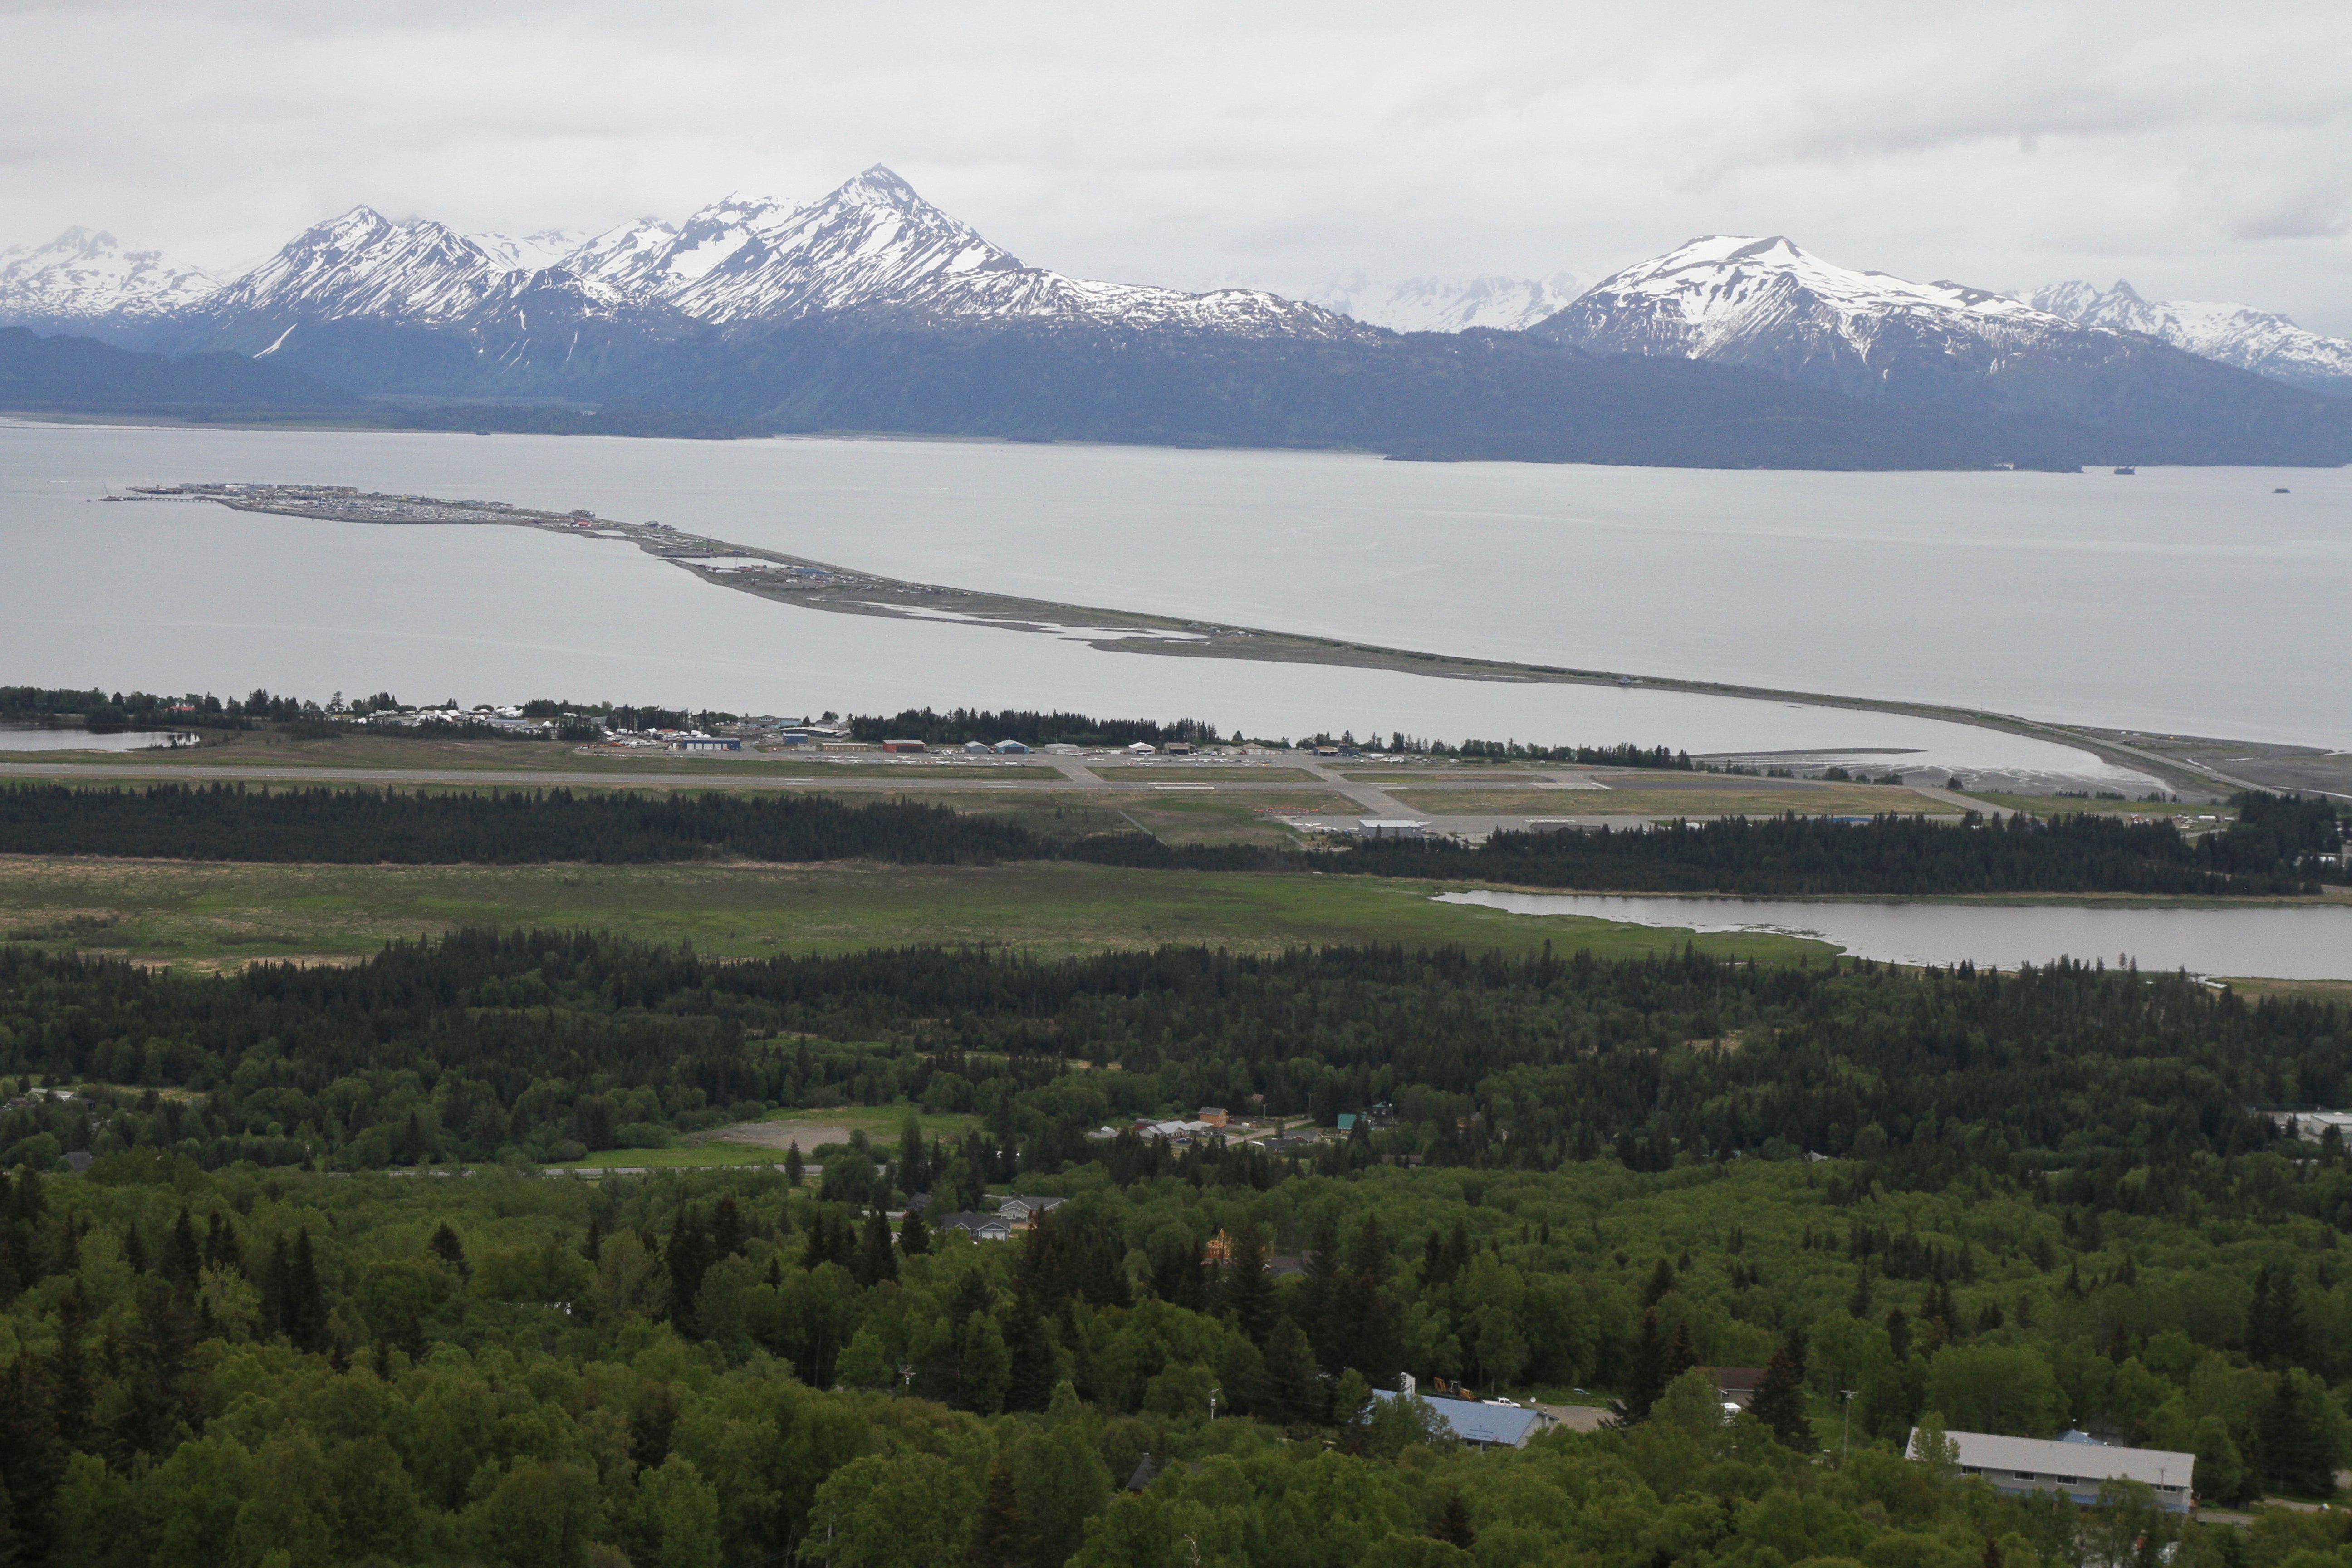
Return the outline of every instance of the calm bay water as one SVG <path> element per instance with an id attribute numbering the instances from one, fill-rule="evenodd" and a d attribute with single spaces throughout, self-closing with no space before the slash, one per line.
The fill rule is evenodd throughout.
<path id="1" fill-rule="evenodd" d="M 200 505 L 83 505 L 107 484 L 185 479 L 304 480 L 597 510 L 923 580 L 1480 656 L 1951 702 L 2150 729 L 2341 744 L 2352 735 L 2352 480 L 2343 471 L 2146 470 L 2140 475 L 1842 475 L 1391 463 L 1349 456 L 823 439 L 709 443 L 406 434 L 203 431 L 0 425 L 0 668 L 14 681 L 357 693 L 388 688 L 410 700 L 594 695 L 788 712 L 971 702 L 1196 716 L 1267 734 L 1332 729 L 1678 745 L 1695 751 L 1885 748 L 1893 763 L 2114 776 L 2073 750 L 1930 721 L 1646 691 L 1445 681 L 1384 673 L 1110 655 L 1047 637 L 796 611 L 706 585 L 618 544 L 493 528 L 390 528 L 255 518 Z"/>
<path id="2" fill-rule="evenodd" d="M 2005 968 L 2066 958 L 2115 964 L 2136 962 L 2141 969 L 2299 979 L 2352 979 L 2352 906 L 2253 907 L 2234 909 L 1777 900 L 1531 894 L 1482 890 L 1438 895 L 1436 901 L 1483 906 L 1531 916 L 1570 915 L 1709 932 L 1761 931 L 1818 937 L 1854 955 L 1908 963 L 1948 965 L 1963 961 Z"/>

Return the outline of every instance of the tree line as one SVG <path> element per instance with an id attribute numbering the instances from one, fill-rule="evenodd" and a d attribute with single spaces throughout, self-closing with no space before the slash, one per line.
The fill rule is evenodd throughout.
<path id="1" fill-rule="evenodd" d="M 1058 858 L 1146 868 L 1353 874 L 1491 880 L 1526 886 L 1769 895 L 2108 891 L 2216 896 L 2280 896 L 2316 892 L 2315 857 L 2340 849 L 2340 825 L 2330 803 L 2251 792 L 2237 797 L 2241 816 L 2226 829 L 2189 838 L 2169 820 L 2131 822 L 2098 813 L 1940 823 L 1891 814 L 1863 822 L 1787 816 L 1581 832 L 1499 833 L 1475 847 L 1446 840 L 1362 842 L 1323 852 L 1225 844 L 1168 846 L 1139 833 L 1050 835 L 1003 819 L 903 801 L 847 803 L 823 795 L 511 790 L 446 792 L 169 784 L 128 788 L 23 783 L 0 785 L 0 852 L 289 862 L 436 864 L 647 863 L 703 858 L 787 862 L 846 859 L 957 866 Z"/>
<path id="2" fill-rule="evenodd" d="M 1805 1151 L 1862 1159 L 1888 1188 L 1938 1187 L 1964 1166 L 2034 1163 L 2096 1198 L 2174 1215 L 2241 1201 L 2200 1185 L 2190 1162 L 2270 1148 L 2284 1133 L 2249 1106 L 2344 1103 L 2352 1043 L 2343 1008 L 2280 998 L 2247 1005 L 2188 979 L 2064 963 L 2007 975 L 1961 967 L 1916 974 L 1866 962 L 1765 967 L 1696 955 L 1620 961 L 1349 947 L 1255 956 L 1181 947 L 1064 959 L 920 948 L 739 963 L 592 933 L 474 931 L 391 947 L 348 969 L 257 963 L 231 977 L 177 977 L 108 959 L 0 948 L 0 1074 L 120 1086 L 102 1106 L 37 1100 L 0 1111 L 0 1160 L 48 1165 L 68 1152 L 167 1148 L 213 1169 L 240 1161 L 362 1169 L 454 1158 L 549 1161 L 795 1105 L 913 1103 L 980 1116 L 986 1134 L 969 1154 L 983 1181 L 1104 1163 L 1122 1180 L 1154 1180 L 1173 1169 L 1163 1144 L 1093 1134 L 1175 1105 L 1238 1104 L 1330 1127 L 1341 1112 L 1383 1108 L 1381 1134 L 1286 1152 L 1194 1151 L 1202 1178 L 1270 1186 L 1307 1170 L 1343 1172 L 1377 1158 L 1460 1167 L 1548 1170 L 1609 1158 L 1632 1170 L 1669 1170 L 1687 1157 L 1787 1159 Z M 2279 1208 L 2352 1221 L 2336 1185 L 2300 1184 L 2266 1200 Z"/>

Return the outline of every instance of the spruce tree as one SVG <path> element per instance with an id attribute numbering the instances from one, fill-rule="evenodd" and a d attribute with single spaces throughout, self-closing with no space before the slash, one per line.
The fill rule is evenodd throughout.
<path id="1" fill-rule="evenodd" d="M 1043 1318 L 1033 1302 L 1016 1294 L 1006 1332 L 1006 1349 L 1010 1364 L 1004 1407 L 1009 1411 L 1044 1411 L 1053 1397 L 1060 1368 Z"/>
<path id="2" fill-rule="evenodd" d="M 1289 1425 L 1304 1425 L 1317 1418 L 1317 1365 L 1307 1337 L 1296 1323 L 1285 1318 L 1266 1337 L 1264 1363 L 1274 1418 Z"/>
<path id="3" fill-rule="evenodd" d="M 184 1205 L 167 1235 L 163 1265 L 163 1273 L 182 1292 L 193 1291 L 203 1266 L 202 1249 L 194 1230 L 189 1210 Z M 5 1292 L 0 1292 L 0 1300 L 5 1300 Z"/>
<path id="4" fill-rule="evenodd" d="M 798 1142 L 795 1139 L 789 1144 L 784 1162 L 785 1173 L 790 1186 L 796 1188 L 802 1185 L 805 1171 L 805 1162 Z"/>
<path id="5" fill-rule="evenodd" d="M 10 1523 L 21 1561 L 33 1564 L 46 1561 L 49 1502 L 64 1471 L 67 1449 L 57 1429 L 54 1415 L 54 1388 L 42 1365 L 29 1352 L 20 1352 L 0 1380 L 0 1476 L 5 1476 L 9 1490 Z"/>
<path id="6" fill-rule="evenodd" d="M 927 1253 L 930 1248 L 930 1233 L 920 1211 L 910 1208 L 906 1212 L 899 1229 L 899 1252 L 906 1257 L 913 1257 Z"/>
<path id="7" fill-rule="evenodd" d="M 1435 1534 L 1438 1539 L 1466 1553 L 1475 1547 L 1476 1538 L 1466 1505 L 1458 1491 L 1448 1493 Z"/>
<path id="8" fill-rule="evenodd" d="M 1801 1371 L 1785 1348 L 1774 1352 L 1748 1411 L 1772 1430 L 1783 1444 L 1800 1452 L 1811 1453 L 1814 1447 L 1813 1436 L 1807 1415 Z"/>
<path id="9" fill-rule="evenodd" d="M 1223 1268 L 1220 1292 L 1222 1308 L 1231 1315 L 1237 1327 L 1254 1342 L 1264 1343 L 1272 1321 L 1275 1307 L 1273 1285 L 1265 1274 L 1267 1249 L 1264 1237 L 1254 1220 L 1246 1220 L 1233 1238 L 1231 1257 Z"/>
<path id="10" fill-rule="evenodd" d="M 990 1465 L 980 1513 L 975 1523 L 968 1562 L 971 1568 L 1022 1568 L 1027 1558 L 1024 1525 L 1022 1519 L 1014 1474 L 1006 1458 L 1000 1453 Z"/>
<path id="11" fill-rule="evenodd" d="M 1633 1344 L 1628 1355 L 1623 1394 L 1610 1405 L 1613 1424 L 1622 1428 L 1635 1425 L 1645 1419 L 1666 1384 L 1665 1367 L 1666 1347 L 1664 1332 L 1654 1309 L 1644 1312 Z"/>
<path id="12" fill-rule="evenodd" d="M 1678 1325 L 1666 1352 L 1660 1392 L 1684 1373 L 1698 1365 L 1696 1344 L 1687 1321 Z"/>
<path id="13" fill-rule="evenodd" d="M 287 1300 L 287 1333 L 297 1350 L 314 1353 L 325 1349 L 329 1331 L 329 1310 L 324 1285 L 316 1264 L 313 1244 L 306 1227 L 299 1230 L 289 1256 Z"/>
<path id="14" fill-rule="evenodd" d="M 1660 1257 L 1641 1294 L 1640 1304 L 1644 1310 L 1654 1308 L 1663 1298 L 1676 1287 L 1676 1276 L 1674 1268 L 1665 1258 Z"/>
<path id="15" fill-rule="evenodd" d="M 471 1272 L 461 1240 L 452 1227 L 445 1220 L 437 1227 L 428 1242 L 428 1248 L 462 1280 L 469 1280 Z"/>
<path id="16" fill-rule="evenodd" d="M 2325 1405 L 2327 1396 L 2324 1387 L 2300 1369 L 2288 1369 L 2277 1374 L 2259 1416 L 2259 1464 L 2265 1485 L 2277 1490 L 2325 1499 L 2334 1494 L 2336 1460 Z"/>
<path id="17" fill-rule="evenodd" d="M 886 1280 L 896 1280 L 898 1274 L 898 1259 L 887 1216 L 877 1206 L 868 1212 L 853 1272 L 861 1286 L 869 1288 Z"/>
<path id="18" fill-rule="evenodd" d="M 58 1342 L 49 1360 L 48 1377 L 51 1419 L 56 1438 L 62 1449 L 68 1451 L 82 1447 L 93 1391 L 87 1361 L 88 1310 L 78 1285 L 69 1288 L 58 1303 Z"/>
<path id="19" fill-rule="evenodd" d="M 714 1210 L 710 1228 L 710 1248 L 712 1261 L 742 1254 L 747 1241 L 747 1230 L 739 1207 L 732 1194 L 724 1194 Z"/>

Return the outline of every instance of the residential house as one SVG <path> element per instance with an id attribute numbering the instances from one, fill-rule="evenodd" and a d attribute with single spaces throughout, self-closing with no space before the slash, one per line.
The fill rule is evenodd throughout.
<path id="1" fill-rule="evenodd" d="M 1005 1198 L 999 1205 L 998 1215 L 1017 1225 L 1024 1225 L 1067 1201 L 1064 1197 L 1015 1194 Z"/>
<path id="2" fill-rule="evenodd" d="M 978 1241 L 1008 1241 L 1014 1231 L 1013 1223 L 1002 1215 L 963 1211 L 935 1217 L 926 1215 L 927 1222 L 934 1231 L 941 1234 L 959 1229 Z"/>
<path id="3" fill-rule="evenodd" d="M 1706 1369 L 1715 1381 L 1723 1403 L 1740 1410 L 1748 1409 L 1764 1378 L 1766 1369 L 1754 1367 L 1717 1367 Z"/>

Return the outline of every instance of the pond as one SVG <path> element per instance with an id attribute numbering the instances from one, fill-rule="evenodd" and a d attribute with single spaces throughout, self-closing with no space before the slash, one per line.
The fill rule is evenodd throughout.
<path id="1" fill-rule="evenodd" d="M 97 731 L 68 727 L 0 724 L 0 752 L 52 751 L 89 751 L 125 752 L 197 743 L 199 737 L 186 731 L 119 730 Z"/>
<path id="2" fill-rule="evenodd" d="M 1477 890 L 1437 895 L 1437 901 L 1482 906 L 1529 916 L 1575 916 L 1709 932 L 1768 932 L 1819 938 L 1855 956 L 1917 964 L 1948 965 L 1964 961 L 2003 968 L 2069 959 L 2202 974 L 2303 979 L 2352 979 L 2352 905 L 2264 905 L 2238 908 L 1771 900 L 1523 893 Z"/>

